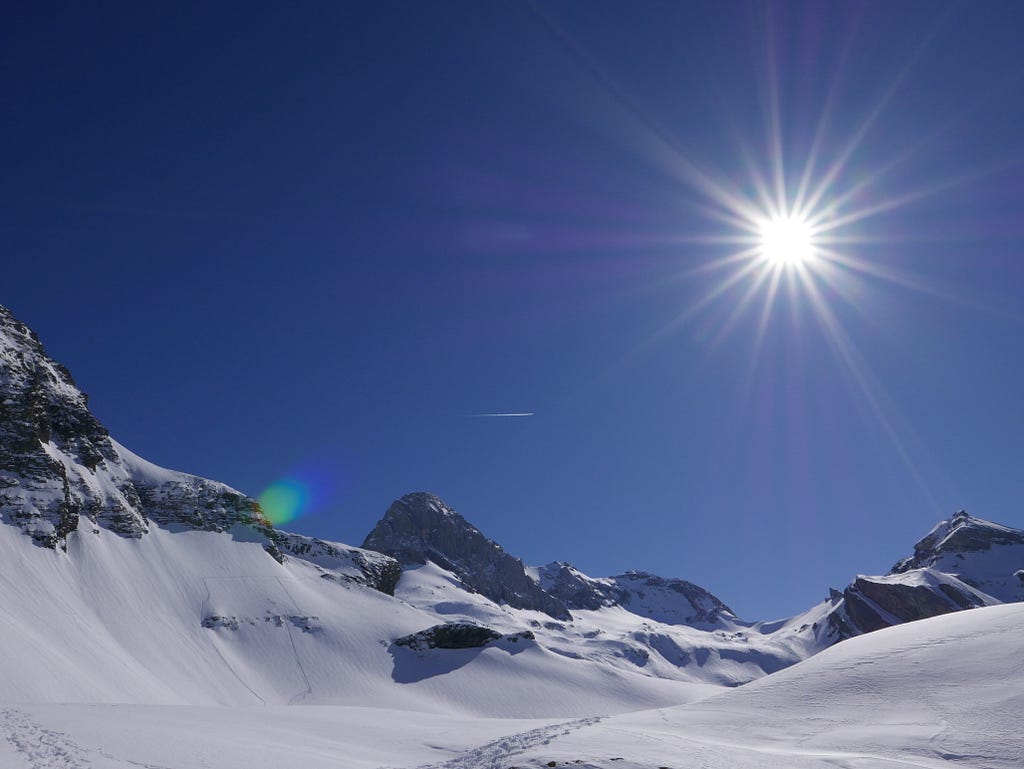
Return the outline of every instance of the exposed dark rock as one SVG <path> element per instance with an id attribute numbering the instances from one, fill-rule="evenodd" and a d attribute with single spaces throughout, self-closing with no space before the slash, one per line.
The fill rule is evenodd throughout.
<path id="1" fill-rule="evenodd" d="M 148 529 L 137 490 L 122 467 L 118 453 L 106 430 L 87 408 L 87 398 L 76 386 L 67 369 L 49 358 L 34 332 L 15 319 L 7 309 L 0 306 L 0 476 L 4 479 L 0 493 L 0 515 L 6 521 L 17 524 L 39 544 L 56 548 L 77 527 L 80 514 L 124 536 L 138 537 Z M 89 483 L 85 475 L 105 474 L 107 484 Z"/>
<path id="2" fill-rule="evenodd" d="M 323 570 L 322 577 L 330 580 L 364 584 L 388 595 L 393 595 L 401 572 L 401 567 L 395 559 L 378 552 L 349 547 L 319 539 L 276 530 L 269 526 L 258 526 L 258 530 L 266 536 L 269 542 L 268 547 L 273 547 L 284 558 L 286 554 L 314 563 Z"/>
<path id="3" fill-rule="evenodd" d="M 903 573 L 909 570 L 934 566 L 946 556 L 987 551 L 1000 546 L 1015 545 L 1019 546 L 1024 545 L 1024 532 L 996 524 L 971 516 L 964 510 L 960 510 L 947 521 L 943 521 L 916 544 L 913 555 L 898 562 L 889 573 Z"/>
<path id="4" fill-rule="evenodd" d="M 827 619 L 832 632 L 840 640 L 893 625 L 1004 601 L 1024 600 L 1024 569 L 1015 573 L 1009 564 L 1024 564 L 1024 532 L 974 517 L 961 509 L 948 520 L 943 520 L 915 545 L 914 554 L 898 562 L 887 577 L 859 577 L 841 593 L 830 591 L 832 607 Z"/>
<path id="5" fill-rule="evenodd" d="M 699 627 L 713 627 L 722 617 L 735 618 L 734 612 L 720 600 L 702 587 L 682 579 L 664 578 L 641 571 L 630 571 L 609 579 L 624 592 L 626 597 L 619 603 L 634 613 L 671 624 L 683 624 Z"/>
<path id="6" fill-rule="evenodd" d="M 305 633 L 315 633 L 323 630 L 316 615 L 291 615 L 269 614 L 259 617 L 241 617 L 212 614 L 203 618 L 201 622 L 202 627 L 209 629 L 223 628 L 229 630 L 238 630 L 243 622 L 251 626 L 257 626 L 264 623 L 269 623 L 277 627 L 283 628 L 288 623 Z"/>
<path id="7" fill-rule="evenodd" d="M 569 609 L 584 610 L 593 610 L 622 603 L 626 597 L 626 591 L 607 579 L 593 579 L 574 568 L 570 563 L 554 562 L 539 568 L 540 583 L 544 590 L 564 603 Z"/>
<path id="8" fill-rule="evenodd" d="M 946 583 L 939 583 L 938 588 L 955 606 L 956 610 L 961 610 L 980 607 L 985 603 L 973 593 L 955 588 L 953 585 Z"/>
<path id="9" fill-rule="evenodd" d="M 722 616 L 734 617 L 733 612 L 721 601 L 705 589 L 682 579 L 667 579 L 639 571 L 631 571 L 610 578 L 590 578 L 567 563 L 555 562 L 539 568 L 540 585 L 547 592 L 560 600 L 569 608 L 575 610 L 593 610 L 609 606 L 622 606 L 639 615 L 671 624 L 684 624 L 701 627 L 714 626 Z"/>
<path id="10" fill-rule="evenodd" d="M 233 630 L 238 630 L 240 626 L 240 622 L 238 618 L 233 616 L 210 615 L 203 618 L 201 623 L 202 627 L 209 629 L 222 628 Z"/>
<path id="11" fill-rule="evenodd" d="M 418 651 L 437 648 L 444 649 L 456 649 L 479 648 L 502 637 L 500 633 L 481 625 L 463 622 L 456 622 L 437 625 L 407 636 L 394 640 L 395 645 Z"/>
<path id="12" fill-rule="evenodd" d="M 226 530 L 235 525 L 267 524 L 255 501 L 222 484 L 186 474 L 169 472 L 152 466 L 118 446 L 88 409 L 86 396 L 77 388 L 67 369 L 48 357 L 35 334 L 0 306 L 0 478 L 0 513 L 5 521 L 17 524 L 40 545 L 51 547 L 61 546 L 78 526 L 79 516 L 85 516 L 99 526 L 126 537 L 138 537 L 148 531 L 149 522 L 216 531 Z"/>
<path id="13" fill-rule="evenodd" d="M 947 574 L 937 577 L 929 584 L 908 584 L 884 578 L 858 577 L 842 594 L 842 601 L 835 605 L 828 619 L 838 634 L 838 640 L 888 627 L 894 624 L 928 618 L 951 612 L 985 605 L 985 599 L 962 583 L 950 582 Z"/>
<path id="14" fill-rule="evenodd" d="M 557 619 L 568 620 L 572 618 L 565 605 L 558 599 L 544 592 L 526 573 L 521 561 L 503 550 L 498 544 L 488 539 L 460 515 L 433 494 L 420 492 L 406 495 L 393 503 L 363 543 L 362 547 L 389 555 L 404 564 L 421 564 L 430 561 L 456 574 L 467 589 L 477 592 L 498 603 L 504 603 L 515 608 L 541 611 Z"/>
<path id="15" fill-rule="evenodd" d="M 907 585 L 898 583 L 878 582 L 860 577 L 852 584 L 854 589 L 871 600 L 874 604 L 902 622 L 911 621 L 941 615 L 957 609 L 956 605 L 949 600 L 947 591 L 923 585 Z M 968 599 L 966 595 L 961 598 L 965 603 Z M 947 585 L 941 585 L 949 590 L 953 590 Z M 982 605 L 980 601 L 973 606 Z"/>

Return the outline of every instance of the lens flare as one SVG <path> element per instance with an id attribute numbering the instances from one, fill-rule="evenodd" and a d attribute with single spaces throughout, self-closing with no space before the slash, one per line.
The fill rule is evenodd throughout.
<path id="1" fill-rule="evenodd" d="M 259 497 L 258 502 L 266 517 L 273 525 L 279 525 L 291 522 L 306 512 L 311 498 L 310 490 L 307 485 L 294 478 L 285 478 L 270 485 Z"/>
<path id="2" fill-rule="evenodd" d="M 345 500 L 348 491 L 352 488 L 358 464 L 354 456 L 344 448 L 331 446 L 322 448 L 320 456 L 305 459 L 289 468 L 287 472 L 268 485 L 256 499 L 267 521 L 276 526 L 290 523 L 304 516 L 328 514 L 336 510 Z"/>

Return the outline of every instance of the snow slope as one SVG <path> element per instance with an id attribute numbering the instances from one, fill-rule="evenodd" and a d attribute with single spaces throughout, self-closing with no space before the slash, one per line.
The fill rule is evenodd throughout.
<path id="1" fill-rule="evenodd" d="M 323 568 L 294 556 L 281 563 L 269 557 L 251 530 L 240 526 L 228 532 L 170 531 L 155 526 L 142 538 L 124 538 L 103 529 L 83 527 L 69 535 L 67 553 L 38 547 L 15 527 L 0 526 L 0 611 L 4 653 L 0 660 L 0 691 L 6 701 L 250 706 L 326 703 L 507 716 L 586 715 L 691 700 L 695 695 L 687 685 L 623 670 L 598 670 L 597 662 L 570 660 L 529 641 L 511 650 L 497 643 L 482 649 L 439 651 L 408 659 L 392 640 L 436 624 L 439 618 L 362 584 L 324 579 Z"/>
<path id="2" fill-rule="evenodd" d="M 691 704 L 608 717 L 527 721 L 349 706 L 255 707 L 21 704 L 0 707 L 0 766 L 12 769 L 61 767 L 103 769 L 216 767 L 220 769 L 377 769 L 385 767 L 412 769 L 536 769 L 553 765 L 597 769 L 895 769 L 1017 769 L 1024 764 L 1024 605 L 1004 605 L 951 614 L 883 630 L 847 641 L 779 673 Z"/>

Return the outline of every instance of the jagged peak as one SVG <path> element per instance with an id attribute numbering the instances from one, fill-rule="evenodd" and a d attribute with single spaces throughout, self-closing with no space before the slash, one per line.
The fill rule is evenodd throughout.
<path id="1" fill-rule="evenodd" d="M 421 564 L 430 561 L 456 575 L 466 587 L 500 603 L 506 603 L 512 607 L 540 611 L 558 619 L 571 619 L 568 609 L 561 601 L 545 592 L 527 573 L 522 561 L 508 553 L 498 544 L 488 538 L 436 495 L 428 492 L 413 492 L 394 501 L 364 541 L 362 547 L 386 554 L 405 564 Z"/>
<path id="2" fill-rule="evenodd" d="M 0 309 L 0 520 L 18 526 L 41 546 L 64 547 L 70 534 L 78 529 L 80 517 L 127 537 L 144 536 L 152 522 L 221 531 L 239 523 L 267 526 L 255 501 L 222 484 L 191 475 L 169 471 L 142 460 L 113 441 L 107 430 L 89 410 L 86 396 L 77 387 L 68 369 L 48 356 L 36 334 L 4 307 Z"/>
<path id="3" fill-rule="evenodd" d="M 1015 539 L 1024 538 L 1024 532 L 971 515 L 965 510 L 959 510 L 947 520 L 943 520 L 915 545 L 915 553 L 927 551 L 935 552 L 945 549 L 981 549 L 974 545 L 996 544 L 1004 538 Z"/>
<path id="4" fill-rule="evenodd" d="M 941 521 L 919 541 L 915 544 L 913 555 L 903 559 L 892 567 L 890 574 L 904 573 L 910 570 L 932 566 L 945 556 L 990 550 L 995 547 L 1006 545 L 1024 545 L 1024 531 L 1016 529 L 973 516 L 965 510 L 959 510 L 949 518 Z"/>

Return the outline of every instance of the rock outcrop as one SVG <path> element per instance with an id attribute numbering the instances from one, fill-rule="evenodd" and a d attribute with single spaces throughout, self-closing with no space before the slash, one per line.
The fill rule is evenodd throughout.
<path id="1" fill-rule="evenodd" d="M 546 592 L 527 575 L 522 562 L 501 548 L 433 494 L 419 492 L 408 494 L 394 502 L 364 541 L 362 547 L 389 555 L 404 564 L 422 564 L 430 561 L 454 573 L 467 589 L 514 608 L 540 611 L 556 619 L 569 620 L 571 615 L 563 602 Z"/>
<path id="2" fill-rule="evenodd" d="M 151 521 L 161 525 L 179 524 L 192 528 L 221 531 L 238 524 L 267 525 L 255 501 L 223 484 L 156 467 L 118 445 L 88 408 L 87 397 L 77 387 L 69 371 L 48 356 L 35 333 L 0 306 L 0 517 L 18 525 L 40 545 L 54 548 L 65 543 L 67 536 L 78 528 L 81 515 L 94 524 L 130 538 L 145 534 Z"/>
<path id="3" fill-rule="evenodd" d="M 495 641 L 502 639 L 510 643 L 517 643 L 521 641 L 534 640 L 534 634 L 530 631 L 525 631 L 503 635 L 492 629 L 478 624 L 466 622 L 453 622 L 436 625 L 413 634 L 399 638 L 394 641 L 395 646 L 408 648 L 414 651 L 424 651 L 430 649 L 458 649 L 481 648 Z"/>
<path id="4" fill-rule="evenodd" d="M 0 305 L 0 520 L 19 527 L 42 547 L 61 548 L 84 521 L 126 537 L 142 537 L 152 525 L 221 532 L 241 527 L 279 561 L 290 555 L 314 563 L 324 577 L 335 581 L 360 583 L 392 595 L 400 573 L 399 563 L 383 555 L 276 530 L 265 518 L 256 501 L 222 483 L 156 466 L 119 445 L 90 411 L 86 395 L 78 389 L 69 371 L 47 355 L 36 334 Z"/>
<path id="5" fill-rule="evenodd" d="M 35 333 L 13 317 L 7 309 L 0 306 L 0 515 L 7 522 L 17 524 L 39 544 L 54 548 L 78 527 L 80 515 L 125 536 L 136 537 L 148 530 L 145 516 L 141 514 L 142 499 L 106 430 L 88 409 L 86 396 L 78 390 L 68 370 L 48 357 Z"/>
<path id="6" fill-rule="evenodd" d="M 1004 602 L 1024 600 L 1024 585 L 1016 574 L 1024 564 L 1024 532 L 970 516 L 966 511 L 960 510 L 948 520 L 942 521 L 914 546 L 914 554 L 898 562 L 887 575 L 876 577 L 859 576 L 840 594 L 833 592 L 833 608 L 828 619 L 841 639 L 909 621 L 927 618 L 950 612 Z"/>
<path id="7" fill-rule="evenodd" d="M 635 614 L 669 624 L 687 625 L 707 629 L 717 627 L 722 619 L 735 620 L 735 615 L 723 602 L 702 587 L 681 579 L 668 579 L 640 571 L 633 571 L 607 578 L 591 578 L 565 562 L 554 562 L 538 569 L 539 583 L 545 591 L 557 598 L 572 610 L 594 610 L 604 607 L 621 606 Z"/>
<path id="8" fill-rule="evenodd" d="M 260 526 L 258 530 L 266 536 L 274 549 L 273 555 L 281 560 L 288 555 L 311 563 L 319 569 L 321 578 L 337 582 L 364 584 L 388 595 L 393 595 L 401 573 L 401 567 L 396 560 L 379 552 L 351 547 L 341 544 Z"/>

